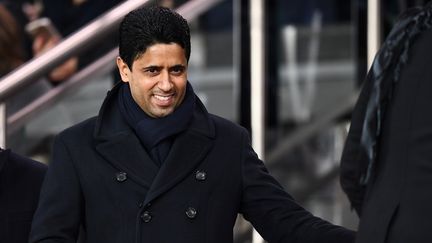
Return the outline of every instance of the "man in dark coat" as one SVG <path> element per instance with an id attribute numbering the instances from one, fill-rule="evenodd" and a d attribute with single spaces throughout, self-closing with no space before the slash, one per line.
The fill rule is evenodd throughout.
<path id="1" fill-rule="evenodd" d="M 352 116 L 351 126 L 341 160 L 341 183 L 360 219 L 357 243 L 432 243 L 432 233 L 429 221 L 432 217 L 432 115 L 430 111 L 432 104 L 432 3 L 421 9 L 411 9 L 403 15 L 393 28 L 379 52 L 369 73 Z"/>
<path id="2" fill-rule="evenodd" d="M 46 170 L 46 165 L 21 156 L 8 150 L 4 150 L 0 148 L 0 242 L 11 243 L 28 243 L 28 237 L 32 219 L 38 203 L 40 189 Z"/>
<path id="3" fill-rule="evenodd" d="M 166 8 L 150 7 L 133 11 L 126 16 L 120 26 L 120 56 L 116 61 L 123 81 L 113 88 L 106 98 L 98 116 L 85 121 L 62 132 L 55 140 L 53 158 L 42 189 L 40 203 L 33 222 L 30 242 L 75 242 L 81 226 L 83 242 L 91 243 L 130 242 L 169 243 L 228 243 L 233 241 L 233 227 L 238 213 L 242 213 L 269 242 L 312 243 L 346 243 L 355 241 L 353 232 L 315 217 L 296 203 L 270 175 L 251 147 L 248 132 L 234 123 L 208 113 L 187 80 L 187 64 L 190 54 L 190 36 L 188 24 L 180 15 Z"/>

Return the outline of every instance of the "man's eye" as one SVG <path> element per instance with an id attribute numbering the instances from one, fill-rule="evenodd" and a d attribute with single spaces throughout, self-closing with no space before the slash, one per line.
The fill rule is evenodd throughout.
<path id="1" fill-rule="evenodd" d="M 155 68 L 150 68 L 146 70 L 147 72 L 152 73 L 156 73 L 158 70 Z"/>
<path id="2" fill-rule="evenodd" d="M 184 70 L 184 68 L 182 67 L 175 67 L 173 68 L 172 68 L 171 72 L 175 74 L 179 74 L 183 72 Z"/>

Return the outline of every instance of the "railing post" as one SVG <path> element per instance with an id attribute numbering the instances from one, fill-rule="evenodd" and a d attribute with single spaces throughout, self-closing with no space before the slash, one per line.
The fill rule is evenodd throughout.
<path id="1" fill-rule="evenodd" d="M 6 148 L 6 129 L 7 125 L 6 112 L 6 105 L 4 101 L 0 101 L 0 148 Z"/>
<path id="2" fill-rule="evenodd" d="M 251 119 L 252 141 L 252 145 L 260 159 L 264 160 L 265 119 L 265 56 L 266 52 L 265 47 L 265 35 L 264 22 L 265 18 L 264 5 L 264 0 L 254 0 L 250 2 L 250 36 L 251 44 L 250 48 L 251 58 Z M 264 241 L 255 229 L 253 233 L 252 243 L 262 243 Z"/>
<path id="3" fill-rule="evenodd" d="M 367 7 L 367 63 L 368 71 L 371 66 L 374 58 L 381 44 L 382 29 L 381 20 L 381 0 L 368 0 Z"/>

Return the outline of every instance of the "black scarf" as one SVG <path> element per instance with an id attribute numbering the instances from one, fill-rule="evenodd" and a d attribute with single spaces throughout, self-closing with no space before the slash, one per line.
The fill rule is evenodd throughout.
<path id="1" fill-rule="evenodd" d="M 174 139 L 174 135 L 176 135 L 187 129 L 190 122 L 192 120 L 195 103 L 195 95 L 191 85 L 188 82 L 184 99 L 180 106 L 175 109 L 173 113 L 161 118 L 155 118 L 151 117 L 144 112 L 134 100 L 131 94 L 130 88 L 128 83 L 123 84 L 120 88 L 118 99 L 119 108 L 122 115 L 135 132 L 137 136 L 156 164 L 160 166 L 166 158 L 168 154 Z"/>
<path id="2" fill-rule="evenodd" d="M 367 82 L 373 82 L 372 88 L 368 102 L 364 119 L 360 145 L 366 153 L 367 161 L 362 161 L 362 176 L 359 184 L 366 185 L 369 181 L 376 163 L 377 153 L 379 150 L 378 145 L 378 141 L 381 134 L 382 124 L 385 114 L 387 104 L 391 101 L 394 85 L 398 82 L 402 68 L 408 61 L 409 49 L 416 36 L 424 31 L 432 28 L 432 2 L 424 8 L 415 8 L 408 11 L 402 16 L 392 29 L 376 56 L 367 77 Z"/>

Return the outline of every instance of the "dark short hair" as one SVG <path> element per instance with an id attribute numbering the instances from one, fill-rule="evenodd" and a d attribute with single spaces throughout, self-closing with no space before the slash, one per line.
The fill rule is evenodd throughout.
<path id="1" fill-rule="evenodd" d="M 167 8 L 159 6 L 151 6 L 137 9 L 132 11 L 125 16 L 120 25 L 119 32 L 119 54 L 123 61 L 131 68 L 133 61 L 140 57 L 140 55 L 144 53 L 148 47 L 154 44 L 161 43 L 167 44 L 174 43 L 179 44 L 185 51 L 185 55 L 188 62 L 191 48 L 190 43 L 190 31 L 187 21 L 179 14 Z"/>

